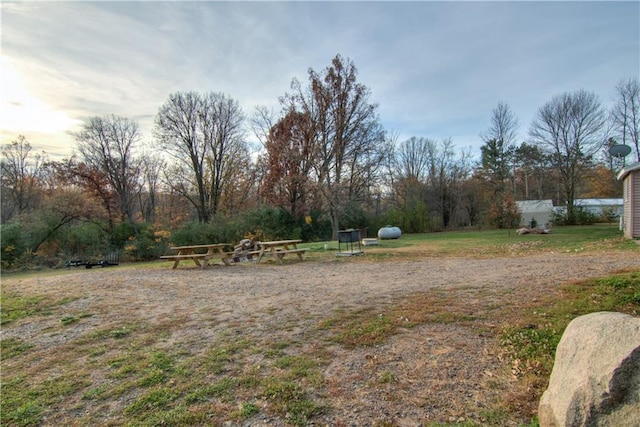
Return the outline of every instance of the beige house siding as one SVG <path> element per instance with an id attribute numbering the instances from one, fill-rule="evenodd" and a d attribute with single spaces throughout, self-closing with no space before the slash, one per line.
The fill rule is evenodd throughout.
<path id="1" fill-rule="evenodd" d="M 630 184 L 630 180 L 626 178 L 623 182 L 623 197 L 624 201 L 623 208 L 622 225 L 622 229 L 623 233 L 626 238 L 631 238 L 631 230 L 629 226 L 630 221 L 631 217 L 631 205 L 628 201 L 630 198 L 630 194 L 632 186 Z"/>
<path id="2" fill-rule="evenodd" d="M 640 238 L 640 170 L 636 170 L 629 175 L 628 179 L 630 186 L 630 200 L 629 204 L 631 208 L 630 217 L 632 220 L 630 226 L 631 233 L 630 238 Z"/>
<path id="3" fill-rule="evenodd" d="M 623 233 L 626 238 L 640 239 L 640 162 L 628 166 L 622 170 L 618 176 L 618 180 L 623 180 L 623 217 L 622 221 Z"/>

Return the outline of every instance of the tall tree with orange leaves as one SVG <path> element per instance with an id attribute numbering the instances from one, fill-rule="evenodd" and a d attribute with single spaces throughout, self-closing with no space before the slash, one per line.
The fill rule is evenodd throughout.
<path id="1" fill-rule="evenodd" d="M 259 190 L 261 195 L 270 203 L 284 208 L 290 212 L 294 218 L 308 213 L 308 207 L 307 203 L 312 195 L 311 191 L 312 183 L 310 175 L 313 168 L 313 160 L 315 152 L 315 143 L 313 127 L 309 116 L 303 113 L 291 110 L 270 129 L 265 145 L 266 155 L 262 160 L 266 165 L 267 172 Z"/>

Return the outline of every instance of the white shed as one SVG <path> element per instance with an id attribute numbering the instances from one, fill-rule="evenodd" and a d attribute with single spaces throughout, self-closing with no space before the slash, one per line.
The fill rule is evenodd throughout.
<path id="1" fill-rule="evenodd" d="M 552 200 L 534 200 L 516 201 L 516 203 L 521 215 L 520 225 L 524 227 L 528 227 L 534 219 L 538 228 L 547 228 L 552 220 L 554 215 L 554 209 Z"/>
<path id="2" fill-rule="evenodd" d="M 576 199 L 574 203 L 576 207 L 580 207 L 585 210 L 597 216 L 601 216 L 610 213 L 619 218 L 623 212 L 623 198 L 601 198 L 599 199 Z"/>
<path id="3" fill-rule="evenodd" d="M 640 162 L 636 162 L 622 169 L 618 175 L 618 180 L 623 180 L 623 212 L 621 226 L 625 237 L 633 239 L 640 239 Z"/>

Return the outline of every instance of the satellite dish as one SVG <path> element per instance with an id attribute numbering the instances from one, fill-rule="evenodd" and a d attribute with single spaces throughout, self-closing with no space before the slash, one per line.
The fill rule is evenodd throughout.
<path id="1" fill-rule="evenodd" d="M 631 152 L 631 147 L 628 146 L 623 144 L 615 144 L 617 145 L 612 145 L 609 149 L 609 153 L 614 157 L 619 158 L 623 158 L 630 154 Z"/>

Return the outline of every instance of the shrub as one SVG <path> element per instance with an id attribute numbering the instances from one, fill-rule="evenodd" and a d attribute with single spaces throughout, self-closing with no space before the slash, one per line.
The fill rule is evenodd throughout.
<path id="1" fill-rule="evenodd" d="M 170 243 L 175 246 L 214 243 L 227 243 L 234 244 L 245 238 L 261 240 L 300 239 L 307 241 L 331 238 L 331 227 L 329 222 L 324 220 L 316 213 L 296 218 L 292 217 L 290 213 L 283 209 L 271 207 L 261 207 L 232 217 L 221 214 L 215 215 L 209 223 L 187 222 L 171 233 Z"/>
<path id="2" fill-rule="evenodd" d="M 580 206 L 575 206 L 573 212 L 573 218 L 569 218 L 568 212 L 565 210 L 560 210 L 555 212 L 553 219 L 553 223 L 556 225 L 588 225 L 595 224 L 598 220 L 598 216 L 594 214 L 588 210 Z"/>
<path id="3" fill-rule="evenodd" d="M 275 240 L 296 238 L 301 238 L 301 231 L 291 214 L 282 208 L 262 207 L 261 208 L 247 212 L 243 215 L 246 231 L 260 240 Z"/>
<path id="4" fill-rule="evenodd" d="M 325 219 L 321 212 L 317 211 L 313 211 L 308 215 L 298 221 L 301 232 L 301 237 L 303 241 L 330 240 L 332 232 L 331 223 Z"/>
<path id="5" fill-rule="evenodd" d="M 109 247 L 109 237 L 106 231 L 96 223 L 85 223 L 70 228 L 65 232 L 60 233 L 58 239 L 58 246 L 61 252 L 60 256 L 64 258 L 72 258 L 79 257 L 81 258 L 92 257 L 104 252 L 105 248 Z"/>
<path id="6" fill-rule="evenodd" d="M 130 236 L 123 247 L 124 251 L 124 260 L 143 261 L 155 259 L 167 252 L 168 246 L 168 241 L 171 233 L 164 230 L 157 230 L 148 224 L 139 224 L 138 234 L 134 236 Z"/>
<path id="7" fill-rule="evenodd" d="M 18 222 L 11 222 L 2 225 L 0 231 L 1 239 L 0 243 L 1 251 L 1 263 L 2 269 L 8 269 L 16 266 L 17 262 L 20 258 L 28 249 L 28 243 L 24 236 L 24 228 L 22 223 Z"/>
<path id="8" fill-rule="evenodd" d="M 183 224 L 183 226 L 176 230 L 171 234 L 170 241 L 172 245 L 180 246 L 184 245 L 205 244 L 219 242 L 226 242 L 229 237 L 225 232 L 226 226 L 218 219 L 211 223 L 189 222 Z"/>
<path id="9" fill-rule="evenodd" d="M 491 225 L 498 228 L 507 229 L 517 227 L 520 221 L 521 215 L 513 198 L 509 196 L 505 196 L 501 201 L 499 200 L 496 204 L 492 205 L 489 211 L 489 220 Z"/>

